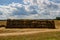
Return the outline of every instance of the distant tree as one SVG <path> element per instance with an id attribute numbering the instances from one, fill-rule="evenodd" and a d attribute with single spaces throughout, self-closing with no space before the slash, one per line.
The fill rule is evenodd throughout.
<path id="1" fill-rule="evenodd" d="M 57 20 L 60 20 L 60 17 L 56 17 Z"/>

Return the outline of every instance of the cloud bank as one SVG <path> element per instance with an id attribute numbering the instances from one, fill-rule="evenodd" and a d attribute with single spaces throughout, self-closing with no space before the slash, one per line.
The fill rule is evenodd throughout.
<path id="1" fill-rule="evenodd" d="M 60 16 L 60 3 L 57 3 L 53 1 L 49 0 L 23 0 L 23 3 L 22 4 L 18 3 L 11 2 L 13 3 L 6 5 L 0 5 L 0 19 L 54 19 L 58 16 Z"/>

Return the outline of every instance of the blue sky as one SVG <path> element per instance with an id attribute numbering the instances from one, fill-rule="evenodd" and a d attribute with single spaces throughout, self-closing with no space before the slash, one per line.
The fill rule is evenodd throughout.
<path id="1" fill-rule="evenodd" d="M 56 17 L 60 17 L 60 0 L 0 0 L 0 20 L 5 19 L 55 19 Z"/>
<path id="2" fill-rule="evenodd" d="M 0 0 L 0 5 L 4 5 L 9 4 L 13 2 L 18 3 L 23 3 L 23 0 Z M 57 2 L 55 3 L 60 3 L 60 0 L 48 0 L 50 1 Z"/>
<path id="3" fill-rule="evenodd" d="M 55 2 L 56 3 L 60 3 L 60 0 L 49 0 Z"/>
<path id="4" fill-rule="evenodd" d="M 17 2 L 22 3 L 23 0 L 0 0 L 0 5 L 6 5 L 11 3 L 14 2 L 19 3 Z"/>

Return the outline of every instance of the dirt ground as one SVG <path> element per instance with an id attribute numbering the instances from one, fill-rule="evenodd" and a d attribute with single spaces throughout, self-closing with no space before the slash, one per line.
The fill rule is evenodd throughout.
<path id="1" fill-rule="evenodd" d="M 0 28 L 0 36 L 9 36 L 22 35 L 26 35 L 38 33 L 43 32 L 53 32 L 60 31 L 60 29 L 36 29 L 38 28 L 33 29 L 27 28 L 29 29 L 10 29 Z"/>

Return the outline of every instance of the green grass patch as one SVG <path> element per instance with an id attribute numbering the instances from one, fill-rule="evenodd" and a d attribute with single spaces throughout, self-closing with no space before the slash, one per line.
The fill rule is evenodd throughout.
<path id="1" fill-rule="evenodd" d="M 0 37 L 0 40 L 60 40 L 60 32 L 43 32 L 45 33 L 40 33 L 27 35 L 22 35 L 16 36 L 12 36 Z"/>

